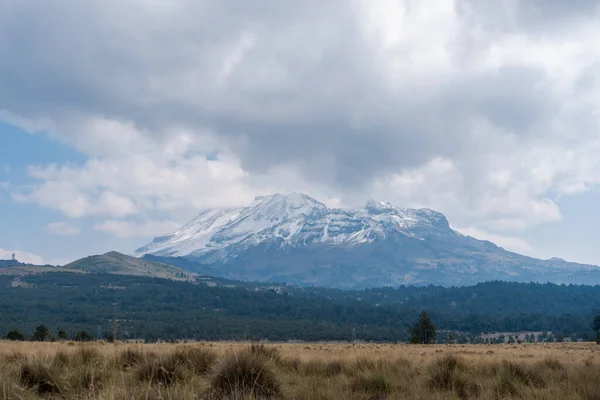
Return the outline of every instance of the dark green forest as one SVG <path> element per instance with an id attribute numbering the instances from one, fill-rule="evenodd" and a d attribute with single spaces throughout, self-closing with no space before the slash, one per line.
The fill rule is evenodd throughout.
<path id="1" fill-rule="evenodd" d="M 212 286 L 133 276 L 59 273 L 26 276 L 20 279 L 30 287 L 11 287 L 10 283 L 15 277 L 0 276 L 0 331 L 3 336 L 13 329 L 19 329 L 28 339 L 37 325 L 43 323 L 55 333 L 62 328 L 70 338 L 83 329 L 95 336 L 111 333 L 117 323 L 119 338 L 143 338 L 147 340 L 192 339 L 221 340 L 241 339 L 298 340 L 348 340 L 352 338 L 369 341 L 408 341 L 411 326 L 421 311 L 427 310 L 438 330 L 459 332 L 472 338 L 487 332 L 552 331 L 556 336 L 575 337 L 591 340 L 595 337 L 592 325 L 594 317 L 600 309 L 600 287 L 491 282 L 469 287 L 450 288 L 434 287 L 407 287 L 374 289 L 358 291 L 224 282 Z"/>

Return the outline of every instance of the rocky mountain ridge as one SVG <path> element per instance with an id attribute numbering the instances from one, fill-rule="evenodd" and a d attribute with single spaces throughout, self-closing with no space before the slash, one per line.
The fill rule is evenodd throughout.
<path id="1" fill-rule="evenodd" d="M 202 273 L 231 279 L 280 282 L 329 287 L 354 288 L 413 284 L 418 285 L 467 285 L 493 280 L 595 284 L 600 282 L 600 267 L 571 263 L 560 259 L 540 260 L 507 251 L 491 243 L 463 235 L 451 229 L 445 215 L 429 209 L 409 209 L 396 207 L 388 203 L 371 201 L 359 209 L 331 208 L 305 194 L 260 196 L 248 207 L 205 210 L 179 230 L 158 238 L 135 252 L 135 256 L 148 258 Z"/>

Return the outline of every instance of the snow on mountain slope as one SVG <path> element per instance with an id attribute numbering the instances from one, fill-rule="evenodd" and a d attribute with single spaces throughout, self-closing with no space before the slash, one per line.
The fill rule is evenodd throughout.
<path id="1" fill-rule="evenodd" d="M 137 250 L 134 254 L 139 257 L 149 254 L 159 256 L 199 256 L 218 251 L 222 251 L 233 246 L 237 249 L 255 246 L 261 243 L 278 241 L 296 247 L 314 243 L 322 243 L 338 245 L 348 244 L 367 243 L 388 237 L 390 233 L 395 232 L 414 238 L 422 238 L 433 232 L 440 231 L 450 234 L 455 234 L 449 227 L 447 220 L 442 214 L 426 209 L 415 210 L 395 207 L 388 203 L 370 201 L 363 209 L 331 209 L 309 196 L 296 192 L 286 196 L 281 194 L 259 197 L 248 207 L 204 210 L 194 219 L 177 231 L 164 236 L 155 238 L 153 242 Z"/>
<path id="2" fill-rule="evenodd" d="M 279 194 L 258 198 L 248 207 L 206 210 L 176 232 L 158 238 L 136 252 L 137 256 L 189 269 L 199 273 L 231 279 L 264 282 L 280 282 L 329 287 L 352 288 L 405 285 L 467 285 L 493 280 L 587 284 L 600 284 L 600 267 L 577 264 L 555 259 L 541 260 L 506 251 L 490 242 L 478 240 L 453 231 L 442 214 L 428 209 L 401 209 L 388 203 L 370 201 L 361 209 L 330 208 L 307 195 L 294 193 L 286 196 Z"/>

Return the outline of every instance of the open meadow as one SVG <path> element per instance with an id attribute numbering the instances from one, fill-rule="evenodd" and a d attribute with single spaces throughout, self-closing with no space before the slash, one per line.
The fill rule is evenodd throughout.
<path id="1" fill-rule="evenodd" d="M 592 343 L 570 343 L 499 345 L 434 345 L 322 343 L 262 344 L 241 343 L 142 344 L 0 342 L 0 398 L 7 399 L 259 399 L 263 398 L 308 400 L 327 399 L 493 399 L 497 398 L 550 399 L 600 399 L 600 346 Z"/>

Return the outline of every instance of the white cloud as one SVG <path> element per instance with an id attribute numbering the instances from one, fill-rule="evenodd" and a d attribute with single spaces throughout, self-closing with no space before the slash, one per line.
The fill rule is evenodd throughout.
<path id="1" fill-rule="evenodd" d="M 175 0 L 166 5 L 147 4 L 141 9 L 137 1 L 114 2 L 94 0 L 81 4 L 41 3 L 29 8 L 15 1 L 0 6 L 0 53 L 9 55 L 0 62 L 0 109 L 2 117 L 33 132 L 45 129 L 89 157 L 83 165 L 60 164 L 31 167 L 35 185 L 15 191 L 14 198 L 57 210 L 70 218 L 109 218 L 96 228 L 125 237 L 144 231 L 124 218 L 181 220 L 203 207 L 247 204 L 257 193 L 302 191 L 333 204 L 354 205 L 372 197 L 406 206 L 427 206 L 445 212 L 454 223 L 487 235 L 523 230 L 540 223 L 558 221 L 563 217 L 556 199 L 594 188 L 599 183 L 600 121 L 600 21 L 597 9 L 580 3 L 565 9 L 557 1 L 542 5 L 530 1 L 489 3 L 468 1 L 309 1 L 292 6 L 284 2 L 209 1 L 203 3 Z M 503 234 L 497 239 L 527 249 L 526 244 Z M 14 21 L 36 21 L 37 30 L 22 30 L 27 24 Z"/>
<path id="2" fill-rule="evenodd" d="M 69 236 L 76 235 L 80 233 L 80 229 L 78 227 L 71 224 L 67 222 L 57 222 L 53 223 L 46 224 L 46 230 L 51 233 L 56 235 L 65 236 Z"/>
<path id="3" fill-rule="evenodd" d="M 120 238 L 141 237 L 146 237 L 159 236 L 169 232 L 173 231 L 179 227 L 179 224 L 168 221 L 148 221 L 143 223 L 121 220 L 107 220 L 94 225 L 94 229 L 100 231 L 110 233 Z"/>
<path id="4" fill-rule="evenodd" d="M 12 259 L 12 255 L 15 254 L 15 258 L 20 262 L 34 264 L 38 265 L 42 265 L 47 264 L 42 257 L 34 254 L 23 251 L 17 250 L 7 250 L 0 248 L 0 259 L 5 259 L 7 260 Z"/>

